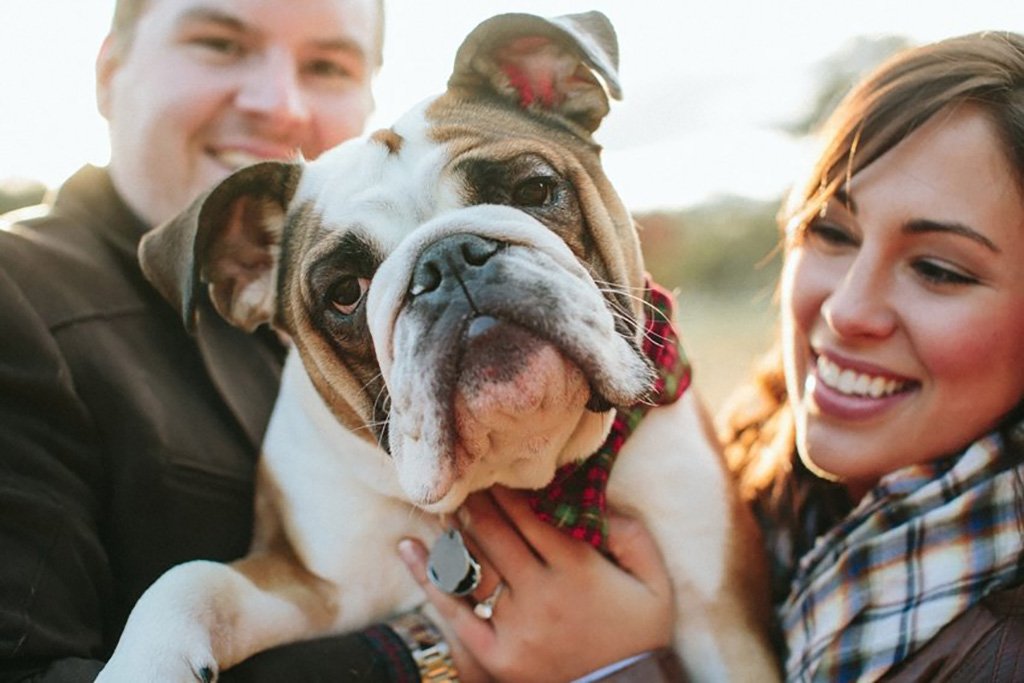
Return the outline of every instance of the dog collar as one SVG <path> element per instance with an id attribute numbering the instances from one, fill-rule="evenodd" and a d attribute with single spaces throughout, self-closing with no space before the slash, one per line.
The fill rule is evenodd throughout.
<path id="1" fill-rule="evenodd" d="M 653 405 L 670 405 L 681 396 L 691 382 L 690 367 L 672 323 L 673 299 L 670 293 L 648 279 L 645 292 L 646 310 L 642 349 L 656 373 L 656 379 L 649 395 L 644 400 L 625 409 L 617 409 L 611 430 L 606 440 L 593 455 L 582 461 L 565 465 L 557 470 L 551 483 L 544 488 L 530 493 L 529 500 L 532 508 L 539 517 L 570 535 L 605 551 L 607 538 L 607 512 L 606 489 L 611 468 L 624 443 Z"/>

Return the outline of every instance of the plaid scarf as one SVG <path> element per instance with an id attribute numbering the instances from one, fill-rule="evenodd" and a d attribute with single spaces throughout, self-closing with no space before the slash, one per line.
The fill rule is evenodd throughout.
<path id="1" fill-rule="evenodd" d="M 643 341 L 643 351 L 658 375 L 649 396 L 643 401 L 625 409 L 617 409 L 611 430 L 605 442 L 592 456 L 579 462 L 567 464 L 557 470 L 549 486 L 529 494 L 530 505 L 539 517 L 578 539 L 583 540 L 600 549 L 605 549 L 607 537 L 606 488 L 611 468 L 617 455 L 628 438 L 652 406 L 670 404 L 679 398 L 690 383 L 690 368 L 672 323 L 673 300 L 671 294 L 649 280 L 644 298 L 647 304 Z"/>
<path id="2" fill-rule="evenodd" d="M 847 517 L 822 537 L 799 563 L 788 599 L 778 610 L 788 649 L 785 674 L 788 681 L 875 681 L 934 636 L 944 626 L 988 594 L 1013 584 L 1021 578 L 1018 566 L 1022 554 L 1017 485 L 1024 467 L 1003 464 L 1001 438 L 993 433 L 974 443 L 963 454 L 935 462 L 910 466 L 885 476 Z"/>

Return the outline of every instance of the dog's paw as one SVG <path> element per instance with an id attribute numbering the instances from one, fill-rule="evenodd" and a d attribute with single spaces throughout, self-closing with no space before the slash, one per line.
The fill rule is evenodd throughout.
<path id="1" fill-rule="evenodd" d="M 202 683 L 216 683 L 218 677 L 218 673 L 215 666 L 206 665 L 208 666 L 202 666 L 195 670 L 194 672 L 196 680 Z"/>
<path id="2" fill-rule="evenodd" d="M 97 683 L 136 683 L 140 681 L 159 681 L 169 683 L 216 683 L 220 674 L 217 665 L 210 660 L 204 659 L 198 663 L 190 663 L 187 656 L 175 657 L 160 657 L 156 659 L 130 661 L 116 656 L 107 663 L 96 679 Z"/>
<path id="3" fill-rule="evenodd" d="M 144 681 L 167 683 L 214 683 L 218 680 L 220 668 L 209 649 L 202 644 L 195 644 L 191 648 L 178 643 L 173 648 L 159 636 L 144 643 L 134 641 L 134 647 L 127 647 L 123 640 L 118 646 L 97 679 L 97 683 L 136 683 Z"/>

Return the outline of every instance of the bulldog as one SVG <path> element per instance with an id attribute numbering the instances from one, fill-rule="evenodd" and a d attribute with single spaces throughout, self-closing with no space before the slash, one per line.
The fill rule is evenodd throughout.
<path id="1" fill-rule="evenodd" d="M 394 554 L 398 539 L 415 536 L 430 545 L 469 493 L 497 484 L 531 491 L 549 487 L 557 473 L 571 472 L 603 446 L 617 416 L 639 406 L 644 416 L 618 451 L 606 495 L 611 506 L 641 519 L 655 536 L 672 576 L 678 615 L 676 646 L 694 680 L 770 680 L 778 675 L 768 640 L 765 577 L 753 524 L 734 492 L 693 391 L 652 401 L 659 373 L 644 345 L 659 336 L 649 324 L 655 316 L 634 223 L 603 172 L 594 132 L 620 94 L 615 33 L 603 14 L 591 13 L 549 19 L 514 13 L 486 20 L 464 40 L 445 93 L 414 108 L 389 128 L 337 147 L 311 162 L 266 162 L 238 170 L 176 219 L 148 234 L 139 247 L 144 273 L 190 324 L 206 298 L 229 321 L 247 331 L 268 323 L 292 340 L 257 471 L 256 529 L 250 555 L 230 564 L 195 561 L 171 569 L 142 596 L 100 681 L 206 681 L 252 654 L 282 643 L 361 628 L 423 604 L 424 595 Z"/>

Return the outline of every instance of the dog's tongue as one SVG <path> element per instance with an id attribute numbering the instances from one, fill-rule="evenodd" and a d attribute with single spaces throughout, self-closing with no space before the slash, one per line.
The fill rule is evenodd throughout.
<path id="1" fill-rule="evenodd" d="M 549 428 L 543 421 L 563 419 L 567 410 L 585 405 L 589 397 L 588 383 L 581 370 L 555 347 L 518 326 L 483 316 L 473 321 L 467 331 L 459 376 L 456 386 L 456 424 L 463 441 L 471 440 L 477 430 L 487 431 L 510 428 L 523 429 L 523 421 L 529 421 L 527 432 Z"/>

